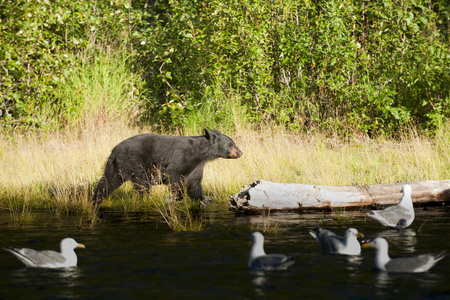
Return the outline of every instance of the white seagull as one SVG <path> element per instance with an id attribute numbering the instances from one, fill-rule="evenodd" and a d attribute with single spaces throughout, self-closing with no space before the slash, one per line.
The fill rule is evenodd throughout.
<path id="1" fill-rule="evenodd" d="M 283 254 L 266 254 L 263 247 L 264 245 L 264 236 L 259 232 L 252 232 L 251 235 L 251 239 L 253 243 L 250 252 L 248 264 L 248 267 L 252 269 L 269 271 L 272 270 L 285 270 L 294 263 L 292 256 L 287 256 Z"/>
<path id="2" fill-rule="evenodd" d="M 414 220 L 415 215 L 411 195 L 411 185 L 405 184 L 402 188 L 403 195 L 400 201 L 397 205 L 388 207 L 383 210 L 372 210 L 366 214 L 368 216 L 375 219 L 385 226 L 397 228 L 402 227 L 400 228 L 405 228 L 412 224 Z"/>
<path id="3" fill-rule="evenodd" d="M 345 231 L 344 237 L 340 237 L 335 234 L 329 230 L 318 227 L 309 231 L 310 235 L 314 237 L 317 241 L 323 250 L 327 253 L 333 254 L 354 255 L 359 255 L 361 252 L 361 246 L 357 238 L 359 236 L 363 237 L 363 234 L 358 232 L 355 228 L 350 228 Z"/>
<path id="4" fill-rule="evenodd" d="M 44 250 L 40 251 L 26 248 L 21 248 L 5 247 L 4 249 L 9 252 L 16 256 L 22 263 L 29 267 L 52 268 L 59 268 L 72 267 L 77 265 L 77 256 L 74 250 L 76 248 L 85 248 L 84 245 L 77 242 L 72 238 L 66 238 L 61 241 L 60 246 L 61 252 L 58 252 L 50 250 Z"/>
<path id="5" fill-rule="evenodd" d="M 375 250 L 375 265 L 378 270 L 390 272 L 401 273 L 415 273 L 424 272 L 428 270 L 436 264 L 437 262 L 445 257 L 445 251 L 435 254 L 424 254 L 416 256 L 410 257 L 402 257 L 390 258 L 388 252 L 388 244 L 385 238 L 378 237 L 367 243 L 364 243 L 362 247 L 364 248 L 373 247 Z"/>

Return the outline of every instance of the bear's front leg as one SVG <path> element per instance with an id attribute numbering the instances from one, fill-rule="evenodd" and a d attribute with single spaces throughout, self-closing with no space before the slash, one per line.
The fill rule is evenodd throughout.
<path id="1" fill-rule="evenodd" d="M 185 184 L 188 196 L 193 200 L 198 200 L 202 201 L 204 199 L 202 185 L 201 183 L 203 175 L 204 163 L 196 167 L 185 179 Z"/>

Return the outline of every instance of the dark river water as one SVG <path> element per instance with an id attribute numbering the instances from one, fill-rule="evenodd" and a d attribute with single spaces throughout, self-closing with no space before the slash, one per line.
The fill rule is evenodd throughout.
<path id="1" fill-rule="evenodd" d="M 265 233 L 265 249 L 267 253 L 281 253 L 297 256 L 296 263 L 286 271 L 260 273 L 247 270 L 248 255 L 251 244 L 248 234 L 255 230 L 261 231 L 268 220 L 260 216 L 238 216 L 225 209 L 211 213 L 212 220 L 202 232 L 172 232 L 163 224 L 153 221 L 142 221 L 142 216 L 137 215 L 125 217 L 123 213 L 114 214 L 93 228 L 80 228 L 78 217 L 64 217 L 56 218 L 45 214 L 32 224 L 13 228 L 2 222 L 0 229 L 1 244 L 8 246 L 58 250 L 60 240 L 65 237 L 72 237 L 85 245 L 87 249 L 77 249 L 79 267 L 66 270 L 55 270 L 27 268 L 8 252 L 0 250 L 0 299 L 450 299 L 450 258 L 449 254 L 428 272 L 420 274 L 387 274 L 374 269 L 374 249 L 364 249 L 360 258 L 324 254 L 316 242 L 308 233 L 308 228 L 321 224 L 341 235 L 347 227 L 355 227 L 366 236 L 384 236 L 389 240 L 391 256 L 400 255 L 414 255 L 450 249 L 450 215 L 447 208 L 435 208 L 424 211 L 420 207 L 416 212 L 416 220 L 408 229 L 401 233 L 383 227 L 375 221 L 366 219 L 363 212 L 347 212 L 336 221 L 336 213 L 271 213 L 270 218 L 271 226 L 278 225 L 276 232 Z"/>

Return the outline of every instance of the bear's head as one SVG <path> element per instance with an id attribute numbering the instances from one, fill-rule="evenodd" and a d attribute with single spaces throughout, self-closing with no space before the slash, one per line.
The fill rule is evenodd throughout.
<path id="1" fill-rule="evenodd" d="M 238 148 L 233 140 L 227 136 L 222 134 L 216 129 L 211 130 L 205 129 L 205 136 L 211 143 L 214 147 L 217 152 L 217 156 L 219 157 L 231 159 L 236 159 L 242 156 L 242 151 Z"/>

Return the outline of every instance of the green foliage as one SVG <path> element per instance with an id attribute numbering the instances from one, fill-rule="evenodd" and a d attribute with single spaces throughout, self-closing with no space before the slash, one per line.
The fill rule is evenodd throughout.
<path id="1" fill-rule="evenodd" d="M 138 75 L 130 71 L 127 65 L 129 64 L 130 58 L 124 56 L 124 52 L 98 53 L 94 59 L 81 63 L 74 68 L 74 72 L 60 85 L 55 90 L 56 99 L 45 106 L 41 106 L 41 114 L 45 114 L 49 118 L 61 125 L 88 125 L 87 122 L 92 122 L 96 126 L 108 122 L 114 122 L 115 124 L 134 125 L 132 121 L 136 121 L 142 96 L 140 92 L 143 88 L 144 83 Z"/>
<path id="2" fill-rule="evenodd" d="M 99 51 L 94 47 L 100 43 L 111 45 L 112 41 L 120 39 L 126 43 L 129 38 L 129 33 L 125 30 L 131 26 L 136 18 L 129 10 L 129 2 L 124 0 L 108 1 L 79 0 L 73 1 L 57 0 L 53 1 L 43 0 L 24 1 L 6 0 L 1 2 L 0 9 L 0 38 L 2 42 L 0 46 L 0 91 L 2 100 L 0 104 L 0 122 L 11 129 L 39 127 L 44 125 L 45 116 L 41 116 L 41 107 L 57 100 L 57 88 L 65 83 L 65 79 L 71 75 L 83 61 L 79 57 L 80 52 L 86 53 L 89 60 Z"/>
<path id="3" fill-rule="evenodd" d="M 138 51 L 147 58 L 146 64 L 151 65 L 148 80 L 152 92 L 147 107 L 152 107 L 157 115 L 171 120 L 174 124 L 183 123 L 190 111 L 208 103 L 203 102 L 202 92 L 211 86 L 238 95 L 246 109 L 249 120 L 254 122 L 275 121 L 291 128 L 337 126 L 361 133 L 390 133 L 400 126 L 416 122 L 430 128 L 436 125 L 437 116 L 449 117 L 448 101 L 450 86 L 448 29 L 450 12 L 444 1 L 396 1 L 392 0 L 374 1 L 248 1 L 193 1 L 173 0 L 159 2 L 153 12 L 154 26 L 141 34 L 146 43 Z M 225 100 L 217 98 L 217 107 Z"/>
<path id="4" fill-rule="evenodd" d="M 135 105 L 142 108 L 140 118 L 148 122 L 178 126 L 197 126 L 208 123 L 236 126 L 236 117 L 245 117 L 246 122 L 257 123 L 265 122 L 282 124 L 292 130 L 327 128 L 366 134 L 391 134 L 400 127 L 414 123 L 432 131 L 445 118 L 450 117 L 450 9 L 446 0 L 311 1 L 307 0 L 291 1 L 229 0 L 97 1 L 89 0 L 67 1 L 30 0 L 21 2 L 6 0 L 1 5 L 0 86 L 2 97 L 0 122 L 11 128 L 41 126 L 43 122 L 39 111 L 43 103 L 61 103 L 57 91 L 84 61 L 80 59 L 80 51 L 89 62 L 106 48 L 125 53 L 128 69 L 142 76 L 147 84 L 146 100 L 141 102 L 142 97 L 137 97 Z M 142 81 L 136 80 L 135 89 L 142 90 Z M 72 113 L 68 110 L 60 112 L 68 116 Z"/>

